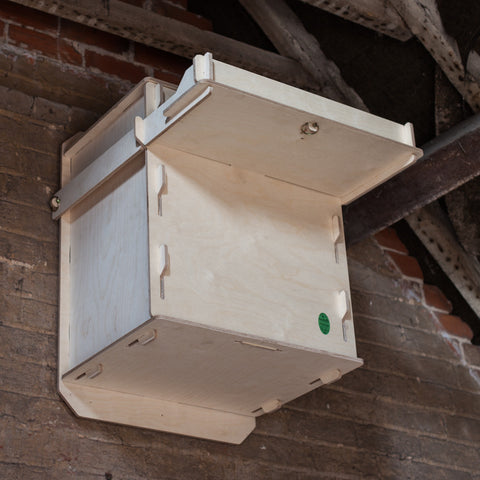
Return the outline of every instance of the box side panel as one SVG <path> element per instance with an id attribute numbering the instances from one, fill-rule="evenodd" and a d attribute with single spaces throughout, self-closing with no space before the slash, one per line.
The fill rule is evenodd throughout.
<path id="1" fill-rule="evenodd" d="M 90 387 L 126 393 L 249 416 L 257 416 L 267 412 L 271 406 L 278 406 L 322 385 L 339 379 L 344 374 L 360 366 L 362 362 L 358 359 L 339 356 L 325 352 L 314 352 L 291 348 L 283 345 L 262 342 L 251 338 L 160 318 L 155 318 L 63 377 L 67 385 Z"/>
<path id="2" fill-rule="evenodd" d="M 163 289 L 159 286 L 160 274 L 157 261 L 150 266 L 152 315 L 162 315 L 198 323 L 209 327 L 228 330 L 314 350 L 324 350 L 355 357 L 355 342 L 353 332 L 344 339 L 342 321 L 348 307 L 349 289 L 346 256 L 341 233 L 341 208 L 339 199 L 260 175 L 170 149 L 155 149 L 156 154 L 165 171 L 165 185 L 161 191 L 161 216 L 155 208 L 148 213 L 152 256 L 165 244 L 168 251 L 168 264 L 163 276 Z M 154 179 L 158 176 L 152 168 L 149 177 L 149 203 L 156 206 L 158 191 Z M 328 315 L 330 326 L 328 333 L 321 332 L 318 321 L 320 313 Z M 337 245 L 333 224 L 335 216 L 340 230 Z"/>
<path id="3" fill-rule="evenodd" d="M 71 211 L 70 282 L 70 367 L 75 366 L 122 336 L 149 318 L 148 249 L 146 178 L 143 152 L 103 186 L 88 197 Z"/>
<path id="4" fill-rule="evenodd" d="M 420 151 L 414 147 L 361 129 L 361 122 L 355 116 L 365 113 L 352 110 L 349 115 L 359 123 L 358 128 L 333 120 L 321 106 L 311 111 L 303 111 L 289 105 L 282 105 L 222 86 L 214 85 L 210 96 L 165 130 L 154 143 L 158 142 L 165 146 L 263 174 L 334 196 L 350 198 L 353 191 L 358 195 L 370 189 L 406 166 Z M 302 133 L 302 126 L 308 122 L 312 122 L 317 130 L 310 134 Z M 397 125 L 398 129 L 403 132 L 404 126 Z"/>

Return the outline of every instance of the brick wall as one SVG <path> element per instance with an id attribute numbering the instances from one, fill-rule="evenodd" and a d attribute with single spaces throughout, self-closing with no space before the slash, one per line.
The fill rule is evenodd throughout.
<path id="1" fill-rule="evenodd" d="M 130 78 L 99 63 L 96 68 L 87 62 L 88 52 L 122 61 L 132 61 L 135 67 L 171 72 L 185 61 L 149 49 L 150 60 L 134 60 L 138 47 L 130 44 L 124 48 L 123 40 L 91 32 L 82 37 L 82 28 L 2 2 L 0 6 L 4 44 L 0 47 L 0 370 L 0 478 L 11 479 L 261 479 L 429 479 L 480 480 L 480 390 L 477 382 L 480 365 L 477 347 L 470 347 L 463 331 L 453 330 L 448 338 L 439 325 L 459 325 L 460 319 L 448 319 L 449 303 L 433 288 L 423 285 L 419 269 L 391 231 L 349 249 L 349 262 L 359 355 L 365 359 L 365 366 L 334 384 L 315 391 L 291 403 L 275 413 L 260 418 L 256 430 L 240 447 L 76 418 L 56 394 L 56 341 L 58 289 L 58 227 L 51 219 L 48 201 L 59 185 L 59 149 L 62 141 L 90 124 L 131 86 Z M 56 49 L 32 45 L 37 33 L 56 39 Z M 82 58 L 77 66 L 61 54 L 63 44 L 71 46 Z M 30 31 L 22 43 L 12 32 Z M 97 34 L 102 41 L 90 46 L 91 37 Z M 59 32 L 70 32 L 64 38 Z"/>

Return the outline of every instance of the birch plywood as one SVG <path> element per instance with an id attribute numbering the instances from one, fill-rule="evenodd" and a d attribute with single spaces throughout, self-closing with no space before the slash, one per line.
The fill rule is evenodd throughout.
<path id="1" fill-rule="evenodd" d="M 150 275 L 152 315 L 163 315 L 186 320 L 214 328 L 220 328 L 314 350 L 330 349 L 341 354 L 355 356 L 353 324 L 349 324 L 350 331 L 345 342 L 342 327 L 343 310 L 338 293 L 349 289 L 344 246 L 338 245 L 336 256 L 331 219 L 342 216 L 340 201 L 334 197 L 298 187 L 250 172 L 173 150 L 157 147 L 154 154 L 148 157 L 149 181 L 149 226 L 151 261 Z M 161 287 L 158 255 L 162 244 L 168 247 L 168 271 L 163 277 L 163 299 L 159 294 Z M 323 312 L 330 316 L 331 330 L 328 335 L 322 334 L 318 326 L 318 315 Z M 157 209 L 159 190 L 157 180 L 163 168 L 167 184 L 161 191 L 161 216 Z"/>
<path id="2" fill-rule="evenodd" d="M 283 404 L 317 387 L 330 379 L 335 379 L 360 365 L 360 360 L 341 356 L 295 349 L 279 344 L 266 343 L 231 332 L 219 331 L 199 327 L 195 324 L 156 318 L 66 375 L 63 380 L 69 385 L 85 386 L 105 389 L 116 392 L 131 393 L 142 396 L 249 416 L 264 414 L 262 407 L 276 402 Z M 101 373 L 90 378 L 88 372 L 94 372 L 101 364 Z"/>
<path id="3" fill-rule="evenodd" d="M 402 126 L 212 60 L 209 54 L 196 57 L 175 94 L 163 91 L 155 80 L 147 79 L 80 138 L 66 144 L 62 162 L 62 189 L 57 193 L 55 218 L 61 217 L 61 259 L 59 391 L 77 415 L 235 443 L 241 442 L 253 429 L 256 416 L 272 411 L 290 400 L 321 385 L 334 381 L 363 363 L 356 356 L 342 220 L 341 205 L 399 170 L 419 155 L 409 126 Z M 301 127 L 306 122 L 312 122 L 312 136 Z"/>
<path id="4" fill-rule="evenodd" d="M 187 72 L 180 86 L 182 90 L 176 101 L 180 106 L 176 107 L 173 96 L 163 114 L 167 117 L 185 107 L 185 98 L 210 86 L 210 94 L 185 116 L 164 120 L 161 112 L 146 119 L 148 137 L 145 142 L 151 148 L 159 144 L 276 178 L 340 198 L 343 204 L 351 201 L 404 168 L 421 155 L 421 151 L 415 148 L 410 124 L 401 125 L 341 104 L 212 60 L 206 55 L 196 57 L 193 72 Z M 302 133 L 302 126 L 308 122 L 316 123 L 318 131 L 310 135 Z"/>

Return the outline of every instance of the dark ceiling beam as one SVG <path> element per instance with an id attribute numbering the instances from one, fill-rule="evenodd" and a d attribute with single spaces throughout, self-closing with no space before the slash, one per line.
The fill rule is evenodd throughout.
<path id="1" fill-rule="evenodd" d="M 311 78 L 295 60 L 223 36 L 209 31 L 205 31 L 193 26 L 117 0 L 110 0 L 106 2 L 99 0 L 10 0 L 10 1 L 119 36 L 137 42 L 191 59 L 197 54 L 212 53 L 216 59 L 306 90 L 318 92 Z"/>
<path id="2" fill-rule="evenodd" d="M 412 34 L 403 20 L 393 7 L 383 0 L 300 0 L 306 3 L 348 20 L 359 24 L 365 27 L 394 38 L 398 40 L 405 41 L 411 38 Z"/>
<path id="3" fill-rule="evenodd" d="M 388 181 L 367 193 L 344 208 L 345 233 L 348 244 L 352 244 L 398 221 L 418 209 L 428 204 L 470 180 L 480 175 L 480 114 L 477 114 L 441 135 L 423 146 L 424 156 L 413 165 Z"/>
<path id="4" fill-rule="evenodd" d="M 390 5 L 395 8 L 413 33 L 429 52 L 451 82 L 474 111 L 480 111 L 480 79 L 475 77 L 473 73 L 465 69 L 456 41 L 446 33 L 438 8 L 437 0 L 387 0 Z M 471 57 L 474 64 L 476 57 Z"/>
<path id="5" fill-rule="evenodd" d="M 307 31 L 301 21 L 284 0 L 238 0 L 261 28 L 281 55 L 295 60 L 311 75 L 313 84 L 317 85 L 322 95 L 334 100 L 363 110 L 368 110 L 360 97 L 343 79 L 339 69 L 323 52 L 317 39 Z"/>

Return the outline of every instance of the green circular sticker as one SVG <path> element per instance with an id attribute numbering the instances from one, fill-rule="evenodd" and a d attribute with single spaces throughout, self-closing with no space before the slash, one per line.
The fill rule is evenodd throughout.
<path id="1" fill-rule="evenodd" d="M 320 313 L 318 317 L 318 324 L 321 331 L 325 335 L 329 333 L 330 329 L 330 322 L 328 316 L 324 313 Z"/>

